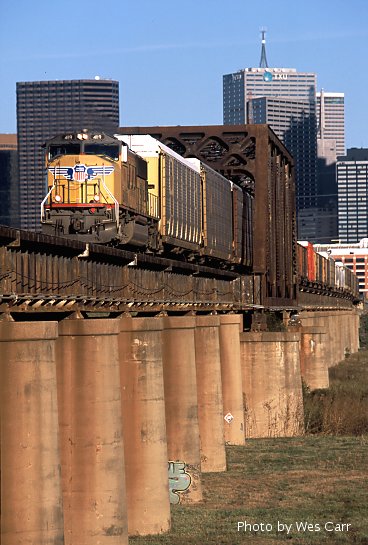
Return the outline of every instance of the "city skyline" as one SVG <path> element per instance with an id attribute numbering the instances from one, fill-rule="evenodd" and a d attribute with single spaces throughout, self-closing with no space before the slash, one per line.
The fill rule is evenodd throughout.
<path id="1" fill-rule="evenodd" d="M 368 32 L 364 23 L 368 5 L 362 0 L 352 0 L 347 11 L 342 1 L 320 4 L 315 0 L 309 3 L 307 12 L 299 9 L 291 1 L 281 0 L 276 14 L 271 1 L 259 1 L 255 9 L 235 0 L 224 11 L 223 4 L 216 0 L 209 6 L 188 0 L 185 10 L 179 10 L 166 0 L 162 0 L 157 6 L 146 0 L 137 5 L 113 2 L 106 11 L 97 1 L 73 3 L 66 0 L 62 9 L 43 0 L 32 6 L 22 0 L 15 5 L 7 3 L 2 7 L 3 30 L 0 40 L 2 54 L 0 60 L 1 92 L 0 133 L 16 132 L 15 86 L 17 81 L 91 79 L 98 75 L 120 81 L 120 125 L 193 125 L 222 123 L 222 75 L 259 64 L 261 48 L 260 27 L 267 26 L 267 59 L 270 67 L 291 66 L 302 72 L 311 71 L 317 73 L 317 90 L 346 93 L 346 147 L 368 147 L 368 135 L 365 129 L 368 123 L 368 109 L 365 88 L 368 83 L 367 61 L 365 55 Z"/>

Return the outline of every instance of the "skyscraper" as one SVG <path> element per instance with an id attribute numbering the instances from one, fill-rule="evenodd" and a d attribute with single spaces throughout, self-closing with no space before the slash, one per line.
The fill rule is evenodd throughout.
<path id="1" fill-rule="evenodd" d="M 344 108 L 344 93 L 328 92 L 322 91 L 316 93 L 317 137 L 317 176 L 318 212 L 319 216 L 324 216 L 325 220 L 326 229 L 319 229 L 320 238 L 320 242 L 324 243 L 338 239 L 338 205 L 336 173 L 336 165 L 337 157 L 345 155 L 345 131 Z"/>
<path id="2" fill-rule="evenodd" d="M 117 81 L 98 79 L 90 80 L 42 81 L 17 83 L 17 127 L 18 139 L 20 195 L 20 228 L 37 230 L 39 226 L 40 204 L 45 195 L 44 159 L 41 146 L 46 140 L 60 132 L 91 127 L 113 133 L 119 127 L 119 85 Z"/>
<path id="3" fill-rule="evenodd" d="M 264 32 L 262 32 L 262 50 L 260 66 L 242 69 L 234 73 L 223 76 L 223 124 L 268 123 L 294 157 L 296 165 L 296 194 L 298 211 L 317 206 L 317 152 L 316 99 L 316 73 L 300 72 L 293 68 L 268 68 L 266 58 Z M 298 237 L 304 238 L 304 233 L 300 231 L 300 223 Z"/>
<path id="4" fill-rule="evenodd" d="M 337 162 L 338 205 L 338 224 L 339 238 L 342 243 L 356 243 L 364 238 L 368 238 L 368 149 L 362 148 L 352 148 L 347 150 L 346 156 L 341 156 Z"/>
<path id="5" fill-rule="evenodd" d="M 317 126 L 318 130 L 317 137 L 321 144 L 327 140 L 336 142 L 336 153 L 335 162 L 337 157 L 345 155 L 345 125 L 344 102 L 344 93 L 338 92 L 326 92 L 324 90 L 316 93 L 316 98 Z M 331 149 L 331 145 L 327 146 Z"/>
<path id="6" fill-rule="evenodd" d="M 270 68 L 259 67 L 257 68 L 246 68 L 223 76 L 223 122 L 225 125 L 230 124 L 242 124 L 254 122 L 251 118 L 252 114 L 248 107 L 249 102 L 259 97 L 287 98 L 294 100 L 310 101 L 315 102 L 316 84 L 316 74 L 312 73 L 297 72 L 295 68 Z"/>

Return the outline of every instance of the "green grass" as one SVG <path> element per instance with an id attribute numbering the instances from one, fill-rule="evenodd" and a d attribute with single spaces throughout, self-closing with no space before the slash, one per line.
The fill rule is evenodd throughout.
<path id="1" fill-rule="evenodd" d="M 275 545 L 280 543 L 305 544 L 368 544 L 368 519 L 367 514 L 368 492 L 368 437 L 336 437 L 306 436 L 302 438 L 248 440 L 245 447 L 227 447 L 228 472 L 202 475 L 204 502 L 195 506 L 172 506 L 172 530 L 166 535 L 130 538 L 131 545 L 234 545 L 244 543 Z M 320 532 L 296 532 L 295 525 L 298 520 L 323 526 L 326 521 L 351 523 L 349 532 L 327 532 L 322 528 Z M 272 532 L 237 532 L 237 523 L 245 520 L 252 524 L 257 523 L 272 524 Z M 288 537 L 285 533 L 277 533 L 277 522 L 295 526 Z"/>
<path id="2" fill-rule="evenodd" d="M 329 370 L 330 380 L 330 388 L 326 390 L 318 390 L 311 393 L 304 387 L 304 402 L 305 428 L 307 433 L 315 433 L 331 435 L 357 435 L 368 434 L 368 352 L 364 351 L 350 356 L 338 365 Z"/>
<path id="3" fill-rule="evenodd" d="M 349 358 L 330 372 L 331 389 L 322 396 L 307 397 L 306 403 L 311 402 L 322 417 L 322 428 L 319 434 L 310 434 L 297 438 L 263 439 L 248 440 L 244 447 L 227 447 L 228 472 L 201 475 L 205 499 L 201 504 L 190 506 L 172 506 L 172 530 L 165 535 L 129 538 L 130 545 L 233 545 L 241 544 L 276 545 L 287 543 L 292 545 L 353 544 L 368 545 L 368 434 L 365 427 L 368 414 L 354 416 L 354 411 L 360 409 L 365 410 L 368 397 L 368 352 L 362 352 Z M 244 521 L 251 524 L 272 524 L 272 530 L 268 532 L 237 531 L 237 523 Z M 350 524 L 349 531 L 337 532 L 327 532 L 323 526 L 327 522 Z M 321 531 L 296 531 L 296 521 L 320 525 Z M 293 526 L 289 534 L 277 530 L 278 522 Z M 336 428 L 331 425 L 334 421 L 340 422 Z"/>

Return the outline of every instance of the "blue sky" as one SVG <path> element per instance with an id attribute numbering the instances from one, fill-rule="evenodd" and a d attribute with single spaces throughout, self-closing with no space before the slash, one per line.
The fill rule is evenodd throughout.
<path id="1" fill-rule="evenodd" d="M 15 90 L 17 81 L 93 78 L 97 75 L 118 80 L 120 84 L 120 125 L 193 125 L 222 123 L 222 75 L 245 67 L 258 66 L 260 58 L 260 27 L 267 27 L 267 56 L 269 66 L 295 68 L 300 71 L 316 71 L 319 90 L 344 92 L 346 104 L 346 147 L 368 147 L 368 0 L 227 0 L 187 0 L 183 2 L 164 0 L 35 0 L 0 0 L 0 132 L 16 132 L 16 111 Z"/>

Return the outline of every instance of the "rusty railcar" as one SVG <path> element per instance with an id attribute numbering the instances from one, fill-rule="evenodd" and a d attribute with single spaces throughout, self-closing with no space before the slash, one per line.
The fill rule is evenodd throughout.
<path id="1" fill-rule="evenodd" d="M 297 293 L 296 220 L 295 195 L 294 164 L 292 156 L 268 125 L 257 125 L 145 127 L 124 127 L 119 129 L 120 134 L 149 134 L 186 158 L 193 157 L 199 159 L 229 179 L 243 191 L 244 210 L 248 210 L 252 225 L 251 234 L 252 271 L 254 275 L 260 276 L 262 305 L 268 306 L 292 307 L 296 305 Z M 247 220 L 243 217 L 243 231 Z"/>

